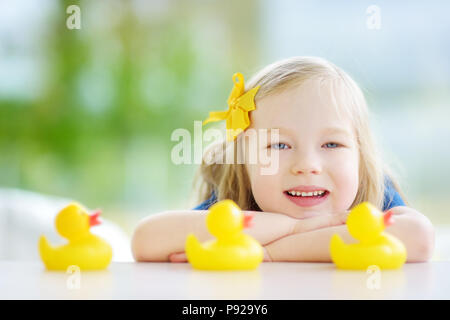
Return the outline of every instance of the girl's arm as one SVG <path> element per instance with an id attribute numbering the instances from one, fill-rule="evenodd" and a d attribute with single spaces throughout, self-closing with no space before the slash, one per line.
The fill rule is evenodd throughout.
<path id="1" fill-rule="evenodd" d="M 355 243 L 358 241 L 353 239 L 346 229 L 348 228 L 344 225 L 322 229 L 300 234 L 296 234 L 285 237 L 266 246 L 265 247 L 271 261 L 290 261 L 331 262 L 329 250 L 330 239 L 334 233 L 338 233 L 346 243 Z M 404 243 L 407 251 L 407 262 L 421 262 L 429 260 L 432 255 L 434 247 L 434 230 L 430 221 L 421 213 L 411 208 L 403 206 L 399 206 L 391 209 L 395 215 L 394 224 L 384 229 L 389 233 L 395 236 Z"/>
<path id="2" fill-rule="evenodd" d="M 201 242 L 214 238 L 209 233 L 206 226 L 206 219 L 207 211 L 193 210 L 187 211 L 177 211 L 165 212 L 153 215 L 146 218 L 140 222 L 134 232 L 132 239 L 132 250 L 135 260 L 140 261 L 157 261 L 168 262 L 170 254 L 184 251 L 185 241 L 188 234 L 193 233 Z M 339 225 L 345 222 L 348 213 L 328 215 L 305 219 L 295 219 L 285 215 L 277 213 L 259 212 L 251 212 L 253 215 L 251 226 L 243 231 L 247 234 L 250 235 L 263 245 L 265 245 L 291 234 L 301 232 L 306 232 L 320 228 Z"/>

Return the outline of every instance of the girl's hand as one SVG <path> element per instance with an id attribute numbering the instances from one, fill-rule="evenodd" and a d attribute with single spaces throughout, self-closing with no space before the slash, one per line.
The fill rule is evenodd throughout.
<path id="1" fill-rule="evenodd" d="M 297 219 L 296 220 L 293 230 L 292 234 L 298 233 L 302 233 L 312 231 L 318 229 L 329 227 L 342 225 L 345 224 L 350 211 L 346 211 L 341 213 L 335 214 L 327 214 L 319 216 L 309 218 L 301 219 Z"/>
<path id="2" fill-rule="evenodd" d="M 169 255 L 169 261 L 173 263 L 184 263 L 189 261 L 187 261 L 187 257 L 185 253 L 186 252 L 179 252 L 177 253 L 173 253 Z"/>
<path id="3" fill-rule="evenodd" d="M 272 262 L 272 260 L 270 256 L 266 247 L 263 247 L 264 257 L 263 262 Z"/>
<path id="4" fill-rule="evenodd" d="M 342 225 L 346 222 L 349 212 L 347 211 L 342 213 L 336 214 L 329 214 L 303 219 L 297 219 L 291 218 L 296 221 L 294 221 L 294 226 L 291 234 L 299 233 L 303 233 L 311 231 L 322 228 Z M 169 261 L 173 263 L 187 263 L 187 258 L 185 252 L 177 252 L 169 255 Z M 267 262 L 273 261 L 272 260 L 266 248 L 263 245 L 264 255 L 264 261 Z"/>

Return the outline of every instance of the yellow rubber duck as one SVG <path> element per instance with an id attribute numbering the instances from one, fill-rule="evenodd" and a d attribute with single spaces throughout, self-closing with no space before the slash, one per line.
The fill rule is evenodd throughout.
<path id="1" fill-rule="evenodd" d="M 393 236 L 383 232 L 385 228 L 393 223 L 392 216 L 392 212 L 388 211 L 384 216 L 383 213 L 370 203 L 364 202 L 352 209 L 346 222 L 349 233 L 360 242 L 355 244 L 345 244 L 338 234 L 333 235 L 330 242 L 330 251 L 332 260 L 339 269 L 362 269 L 366 270 L 370 265 L 375 265 L 382 269 L 395 269 L 399 268 L 405 263 L 407 255 L 406 249 L 402 242 Z"/>
<path id="2" fill-rule="evenodd" d="M 48 240 L 42 235 L 39 241 L 39 250 L 41 258 L 48 270 L 67 270 L 68 266 L 73 265 L 77 266 L 82 270 L 98 270 L 105 269 L 110 263 L 112 256 L 112 248 L 106 241 L 89 232 L 90 227 L 100 224 L 99 216 L 101 212 L 97 211 L 90 215 L 88 215 L 85 209 L 80 205 L 76 203 L 71 203 L 57 214 L 55 221 L 55 225 L 57 230 L 60 235 L 68 239 L 68 244 L 55 247 L 49 244 Z"/>
<path id="3" fill-rule="evenodd" d="M 206 270 L 249 270 L 257 268 L 263 260 L 263 250 L 260 244 L 256 240 L 242 232 L 243 228 L 248 227 L 252 216 L 243 214 L 239 207 L 231 200 L 223 200 L 213 205 L 210 209 L 206 219 L 206 224 L 209 232 L 217 238 L 201 244 L 192 233 L 187 236 L 185 248 L 187 259 L 195 269 Z"/>

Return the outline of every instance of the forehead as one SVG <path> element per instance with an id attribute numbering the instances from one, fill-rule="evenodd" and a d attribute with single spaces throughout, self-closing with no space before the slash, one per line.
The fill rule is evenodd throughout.
<path id="1" fill-rule="evenodd" d="M 316 80 L 308 80 L 303 83 L 265 97 L 256 102 L 256 110 L 252 111 L 250 115 L 251 119 L 251 127 L 256 128 L 284 128 L 297 131 L 308 131 L 311 132 L 332 127 L 337 127 L 346 128 L 350 134 L 353 130 L 349 115 L 338 105 L 339 98 L 334 89 L 328 81 Z"/>

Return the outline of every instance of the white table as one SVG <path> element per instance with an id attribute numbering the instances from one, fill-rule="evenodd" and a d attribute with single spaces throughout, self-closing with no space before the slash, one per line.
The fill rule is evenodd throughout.
<path id="1" fill-rule="evenodd" d="M 0 299 L 178 299 L 268 299 L 272 300 L 285 299 L 450 299 L 450 262 L 438 262 L 407 264 L 399 271 L 383 271 L 371 274 L 364 271 L 347 271 L 337 270 L 333 264 L 325 263 L 263 263 L 256 271 L 236 272 L 209 272 L 193 270 L 189 264 L 183 263 L 172 264 L 168 263 L 112 263 L 107 270 L 76 273 L 54 272 L 46 271 L 40 261 L 0 261 Z"/>

